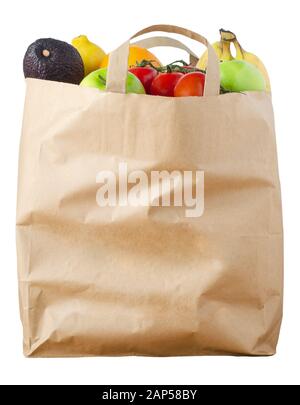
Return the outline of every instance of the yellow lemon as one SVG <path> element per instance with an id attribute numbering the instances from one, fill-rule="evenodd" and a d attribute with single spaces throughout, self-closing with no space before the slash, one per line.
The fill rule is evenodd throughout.
<path id="1" fill-rule="evenodd" d="M 91 42 L 89 40 L 86 35 L 80 35 L 72 40 L 72 44 L 77 50 L 81 56 L 84 66 L 84 72 L 85 76 L 91 72 L 99 68 L 103 59 L 106 55 L 102 48 Z"/>
<path id="2" fill-rule="evenodd" d="M 132 45 L 130 48 L 128 63 L 128 67 L 135 66 L 138 61 L 138 63 L 144 60 L 152 61 L 153 65 L 158 67 L 162 65 L 155 55 L 148 50 L 144 48 L 138 46 Z M 109 55 L 106 55 L 103 59 L 101 63 L 101 68 L 107 67 L 108 65 Z"/>

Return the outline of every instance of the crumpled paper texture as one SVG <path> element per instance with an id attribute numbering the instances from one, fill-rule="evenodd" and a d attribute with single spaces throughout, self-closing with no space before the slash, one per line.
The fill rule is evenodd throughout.
<path id="1" fill-rule="evenodd" d="M 56 356 L 145 355 L 153 356 L 234 354 L 239 355 L 271 355 L 275 353 L 282 316 L 283 259 L 281 203 L 271 96 L 263 93 L 227 94 L 214 97 L 190 98 L 169 98 L 126 94 L 102 93 L 95 89 L 28 78 L 20 152 L 17 215 L 17 243 L 20 309 L 24 332 L 24 352 L 26 356 L 47 357 Z M 132 169 L 152 170 L 197 169 L 205 171 L 205 211 L 201 218 L 185 218 L 184 207 L 99 207 L 96 203 L 96 174 L 101 170 L 115 170 L 122 160 Z"/>

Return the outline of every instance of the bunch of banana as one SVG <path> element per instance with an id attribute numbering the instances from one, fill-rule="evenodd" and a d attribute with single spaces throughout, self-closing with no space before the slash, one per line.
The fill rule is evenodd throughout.
<path id="1" fill-rule="evenodd" d="M 226 61 L 235 59 L 240 60 L 244 60 L 252 64 L 258 68 L 265 78 L 267 91 L 270 92 L 271 91 L 270 80 L 266 68 L 262 62 L 255 54 L 245 51 L 240 44 L 237 39 L 235 34 L 230 31 L 220 29 L 220 41 L 213 43 L 212 45 L 220 61 Z M 197 64 L 197 68 L 201 69 L 205 69 L 207 65 L 207 50 L 200 58 Z M 236 51 L 236 56 L 234 57 L 232 56 L 230 48 L 232 42 L 234 46 Z"/>

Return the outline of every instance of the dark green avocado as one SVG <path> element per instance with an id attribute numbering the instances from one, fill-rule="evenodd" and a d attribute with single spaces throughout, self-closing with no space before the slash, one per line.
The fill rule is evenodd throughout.
<path id="1" fill-rule="evenodd" d="M 37 40 L 29 46 L 25 54 L 23 62 L 23 69 L 25 77 L 56 81 L 75 84 L 79 84 L 84 77 L 84 67 L 82 59 L 78 51 L 71 45 L 63 41 L 50 38 L 45 38 Z"/>

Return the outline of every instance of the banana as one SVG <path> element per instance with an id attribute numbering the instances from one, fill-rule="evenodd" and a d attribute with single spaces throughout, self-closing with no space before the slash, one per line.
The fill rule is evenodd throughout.
<path id="1" fill-rule="evenodd" d="M 258 68 L 265 78 L 267 91 L 270 92 L 271 90 L 270 81 L 268 73 L 265 66 L 262 62 L 255 54 L 245 51 L 240 44 L 237 39 L 235 34 L 230 31 L 220 29 L 220 41 L 213 43 L 212 45 L 220 61 L 224 61 L 236 59 L 239 60 L 244 60 L 250 63 Z M 196 67 L 202 70 L 205 70 L 207 66 L 208 53 L 205 51 L 199 60 Z M 236 51 L 236 55 L 237 56 L 233 57 L 230 48 L 232 42 L 234 46 Z"/>
<path id="2" fill-rule="evenodd" d="M 236 38 L 234 34 L 232 32 L 221 29 L 220 31 L 221 39 L 221 40 L 214 43 L 212 45 L 217 55 L 219 60 L 222 61 L 232 60 L 234 59 L 231 53 L 230 48 L 231 41 L 232 41 Z M 208 54 L 207 49 L 200 58 L 198 62 L 196 67 L 202 70 L 205 70 L 207 66 Z"/>
<path id="3" fill-rule="evenodd" d="M 245 51 L 237 40 L 236 37 L 233 41 L 236 51 L 236 55 L 235 59 L 240 60 L 244 60 L 252 64 L 258 68 L 263 75 L 265 79 L 267 92 L 271 92 L 271 88 L 269 76 L 266 68 L 263 63 L 255 54 Z"/>

